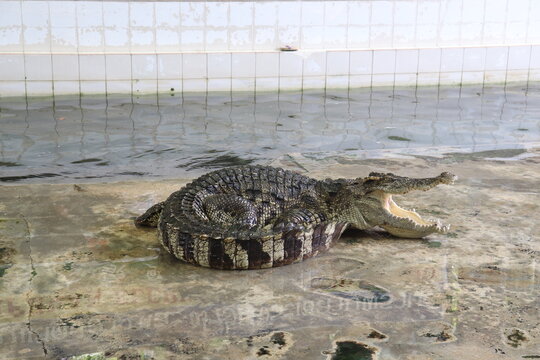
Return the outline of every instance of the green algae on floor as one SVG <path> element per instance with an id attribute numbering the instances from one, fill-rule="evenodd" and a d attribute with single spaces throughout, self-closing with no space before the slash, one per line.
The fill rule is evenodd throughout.
<path id="1" fill-rule="evenodd" d="M 337 341 L 336 344 L 336 348 L 335 352 L 330 359 L 333 360 L 375 360 L 376 349 L 365 344 L 353 341 Z"/>
<path id="2" fill-rule="evenodd" d="M 311 288 L 328 293 L 335 296 L 361 302 L 376 303 L 383 303 L 389 301 L 390 297 L 388 291 L 363 280 L 345 279 L 337 279 L 320 277 L 311 279 Z"/>
<path id="3" fill-rule="evenodd" d="M 398 141 L 403 141 L 408 142 L 412 140 L 410 139 L 405 137 L 399 136 L 388 136 L 388 139 Z"/>

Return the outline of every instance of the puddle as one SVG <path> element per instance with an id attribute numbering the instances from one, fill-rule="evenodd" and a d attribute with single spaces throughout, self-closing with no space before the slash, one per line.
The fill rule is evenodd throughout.
<path id="1" fill-rule="evenodd" d="M 328 360 L 373 360 L 377 359 L 376 352 L 377 354 L 377 349 L 366 344 L 354 341 L 337 341 L 336 343 L 335 352 L 327 357 Z"/>

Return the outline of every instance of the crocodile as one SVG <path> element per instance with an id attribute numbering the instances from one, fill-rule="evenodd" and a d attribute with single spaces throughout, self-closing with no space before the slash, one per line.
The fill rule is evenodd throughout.
<path id="1" fill-rule="evenodd" d="M 219 269 L 257 269 L 275 267 L 301 261 L 329 248 L 347 228 L 366 229 L 374 227 L 382 228 L 394 236 L 408 238 L 421 238 L 433 233 L 446 233 L 450 227 L 437 219 L 425 220 L 414 210 L 406 210 L 397 205 L 391 195 L 405 194 L 413 190 L 428 190 L 440 184 L 452 184 L 458 177 L 445 171 L 436 177 L 418 179 L 399 176 L 389 173 L 372 172 L 367 177 L 351 179 L 319 180 L 294 172 L 275 167 L 247 165 L 225 168 L 205 174 L 170 195 L 167 200 L 154 205 L 134 221 L 136 226 L 157 227 L 160 241 L 167 251 L 179 259 L 192 264 Z"/>

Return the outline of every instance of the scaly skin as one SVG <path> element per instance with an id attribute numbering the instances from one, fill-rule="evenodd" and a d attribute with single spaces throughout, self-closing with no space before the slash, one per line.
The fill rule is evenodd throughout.
<path id="1" fill-rule="evenodd" d="M 435 233 L 445 233 L 449 228 L 438 221 L 425 221 L 415 212 L 402 209 L 392 200 L 392 194 L 404 194 L 414 190 L 426 191 L 440 184 L 452 184 L 457 178 L 447 172 L 433 178 L 417 179 L 397 176 L 392 174 L 372 173 L 367 178 L 327 180 L 321 181 L 278 168 L 255 166 L 242 166 L 223 169 L 206 174 L 171 195 L 166 201 L 153 206 L 135 221 L 137 226 L 158 227 L 158 234 L 163 245 L 173 255 L 186 262 L 219 269 L 250 269 L 274 267 L 300 261 L 328 248 L 348 226 L 364 230 L 378 225 L 397 237 L 419 238 Z"/>

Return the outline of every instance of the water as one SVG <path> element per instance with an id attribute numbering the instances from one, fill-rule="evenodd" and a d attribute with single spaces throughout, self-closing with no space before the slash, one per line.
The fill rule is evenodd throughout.
<path id="1" fill-rule="evenodd" d="M 194 177 L 211 169 L 240 164 L 267 164 L 282 157 L 320 159 L 337 156 L 358 159 L 393 157 L 409 154 L 436 156 L 451 153 L 475 153 L 482 157 L 506 158 L 521 155 L 520 149 L 537 146 L 540 142 L 540 85 L 530 86 L 440 88 L 434 87 L 321 92 L 266 94 L 219 94 L 172 96 L 124 97 L 115 96 L 69 97 L 38 99 L 0 99 L 0 182 L 59 182 L 104 181 L 142 177 Z M 492 151 L 509 149 L 514 152 Z"/>

